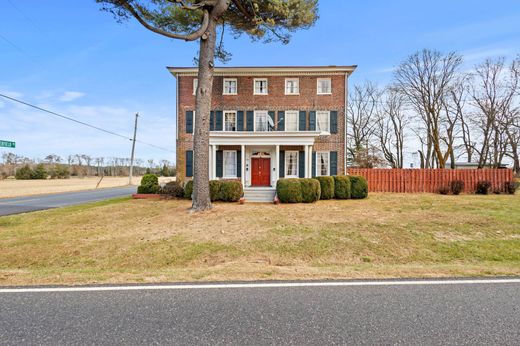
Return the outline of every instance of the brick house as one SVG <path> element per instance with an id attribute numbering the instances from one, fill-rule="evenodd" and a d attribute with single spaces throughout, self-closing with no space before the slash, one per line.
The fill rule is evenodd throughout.
<path id="1" fill-rule="evenodd" d="M 345 153 L 346 149 L 345 118 L 348 84 L 348 78 L 357 66 L 323 66 L 301 67 L 215 67 L 210 122 L 210 179 L 242 179 L 246 200 L 273 200 L 277 180 L 281 177 L 309 177 L 342 174 L 346 171 Z M 183 180 L 193 176 L 193 141 L 195 98 L 198 70 L 194 68 L 168 67 L 177 81 L 177 178 Z"/>

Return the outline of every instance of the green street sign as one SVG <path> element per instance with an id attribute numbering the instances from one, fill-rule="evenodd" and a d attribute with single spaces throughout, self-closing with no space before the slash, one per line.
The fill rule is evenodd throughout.
<path id="1" fill-rule="evenodd" d="M 16 143 L 11 141 L 0 140 L 0 147 L 14 148 L 16 147 Z"/>

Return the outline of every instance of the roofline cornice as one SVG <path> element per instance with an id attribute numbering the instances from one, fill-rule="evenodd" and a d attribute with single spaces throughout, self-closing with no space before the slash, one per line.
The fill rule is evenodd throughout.
<path id="1" fill-rule="evenodd" d="M 263 76 L 284 75 L 288 76 L 305 75 L 322 75 L 351 74 L 357 68 L 356 64 L 351 66 L 288 66 L 284 67 L 280 66 L 272 67 L 216 67 L 214 70 L 214 76 Z M 167 67 L 168 71 L 175 77 L 180 76 L 196 76 L 198 73 L 198 68 L 190 67 Z"/>

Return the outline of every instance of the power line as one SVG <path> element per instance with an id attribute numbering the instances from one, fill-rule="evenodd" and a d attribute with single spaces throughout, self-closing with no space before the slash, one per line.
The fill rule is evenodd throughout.
<path id="1" fill-rule="evenodd" d="M 133 141 L 133 139 L 129 137 L 97 126 L 75 119 L 71 117 L 60 114 L 26 102 L 0 93 L 0 96 L 10 100 L 38 110 L 61 118 L 77 123 L 84 126 L 92 128 L 99 131 L 128 140 Z M 138 140 L 136 142 L 169 152 L 175 153 L 175 151 L 159 146 L 153 144 Z"/>
<path id="2" fill-rule="evenodd" d="M 0 33 L 0 38 L 2 39 L 18 51 L 29 58 L 30 60 L 34 61 L 33 57 L 30 55 L 24 50 L 17 45 L 6 37 L 1 34 Z"/>

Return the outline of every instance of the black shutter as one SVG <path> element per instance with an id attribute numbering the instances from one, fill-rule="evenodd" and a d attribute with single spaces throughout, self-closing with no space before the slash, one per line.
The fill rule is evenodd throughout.
<path id="1" fill-rule="evenodd" d="M 306 111 L 300 111 L 299 114 L 299 131 L 305 131 L 307 130 L 306 125 L 307 121 L 306 116 Z"/>
<path id="2" fill-rule="evenodd" d="M 210 131 L 214 131 L 215 129 L 215 120 L 214 111 L 211 111 L 210 114 Z"/>
<path id="3" fill-rule="evenodd" d="M 237 151 L 236 158 L 237 156 L 236 162 L 237 160 L 237 177 L 239 178 L 241 177 L 242 169 L 242 164 L 241 151 Z"/>
<path id="4" fill-rule="evenodd" d="M 193 177 L 193 151 L 191 150 L 189 150 L 185 152 L 186 158 L 186 163 L 185 161 L 186 167 L 186 177 Z"/>
<path id="5" fill-rule="evenodd" d="M 316 152 L 313 152 L 312 155 L 312 177 L 316 177 Z"/>
<path id="6" fill-rule="evenodd" d="M 186 129 L 186 133 L 193 133 L 193 111 L 186 111 L 185 121 Z"/>
<path id="7" fill-rule="evenodd" d="M 331 111 L 330 114 L 330 133 L 332 134 L 336 134 L 337 132 L 337 116 L 338 112 L 336 111 Z"/>
<path id="8" fill-rule="evenodd" d="M 275 123 L 275 112 L 273 111 L 268 111 L 268 115 L 271 120 L 273 124 L 273 127 L 270 127 L 272 126 L 268 124 L 269 131 L 274 131 L 275 129 L 276 124 Z"/>
<path id="9" fill-rule="evenodd" d="M 217 150 L 216 153 L 216 177 L 223 177 L 223 151 L 221 150 Z"/>
<path id="10" fill-rule="evenodd" d="M 285 151 L 280 151 L 279 156 L 279 177 L 281 178 L 285 177 Z"/>
<path id="11" fill-rule="evenodd" d="M 283 111 L 279 111 L 278 113 L 277 126 L 277 130 L 280 131 L 285 131 L 285 112 Z"/>
<path id="12" fill-rule="evenodd" d="M 316 112 L 314 111 L 310 111 L 309 114 L 309 130 L 312 131 L 316 131 Z"/>
<path id="13" fill-rule="evenodd" d="M 305 178 L 305 152 L 303 151 L 299 151 L 299 157 L 298 162 L 299 168 L 299 178 Z"/>
<path id="14" fill-rule="evenodd" d="M 246 131 L 254 131 L 254 111 L 247 111 L 246 114 Z"/>
<path id="15" fill-rule="evenodd" d="M 215 131 L 223 131 L 223 112 L 221 111 L 217 111 L 215 112 L 216 118 Z"/>
<path id="16" fill-rule="evenodd" d="M 237 114 L 237 131 L 243 131 L 244 129 L 244 111 L 238 111 Z"/>
<path id="17" fill-rule="evenodd" d="M 329 155 L 330 155 L 329 160 L 330 158 L 330 175 L 332 176 L 337 175 L 337 152 L 335 151 L 331 151 Z"/>

